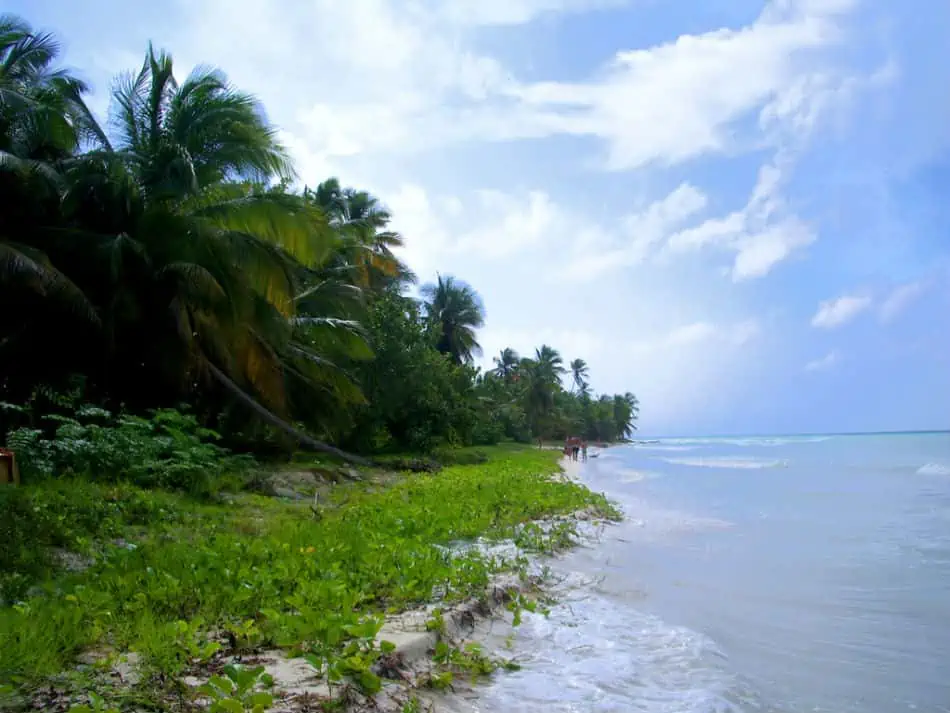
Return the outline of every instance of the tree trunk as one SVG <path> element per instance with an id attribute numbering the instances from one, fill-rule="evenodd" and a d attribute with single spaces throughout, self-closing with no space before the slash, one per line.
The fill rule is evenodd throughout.
<path id="1" fill-rule="evenodd" d="M 261 405 L 241 388 L 222 371 L 211 362 L 206 360 L 209 369 L 218 382 L 240 401 L 247 406 L 269 424 L 283 431 L 295 439 L 299 445 L 310 450 L 331 454 L 345 461 L 359 465 L 368 466 L 373 465 L 370 461 L 359 456 L 348 453 L 330 445 L 316 440 L 297 428 L 283 420 Z"/>

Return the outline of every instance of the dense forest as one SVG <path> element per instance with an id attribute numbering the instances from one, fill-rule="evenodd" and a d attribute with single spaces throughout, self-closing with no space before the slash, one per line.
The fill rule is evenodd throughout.
<path id="1" fill-rule="evenodd" d="M 53 409 L 63 398 L 134 416 L 170 408 L 183 409 L 237 450 L 276 454 L 303 447 L 365 453 L 577 436 L 610 442 L 632 434 L 639 409 L 634 394 L 592 394 L 584 359 L 566 360 L 553 346 L 541 345 L 530 355 L 503 349 L 490 370 L 477 369 L 478 331 L 487 317 L 477 291 L 457 277 L 443 275 L 423 286 L 397 255 L 407 237 L 390 229 L 391 216 L 379 198 L 332 178 L 304 187 L 258 100 L 231 85 L 221 71 L 200 67 L 183 79 L 176 78 L 171 56 L 149 46 L 142 66 L 115 78 L 107 120 L 95 116 L 85 101 L 90 89 L 78 75 L 61 67 L 57 39 L 14 16 L 0 18 L 0 373 L 0 434 L 20 424 L 24 414 Z"/>

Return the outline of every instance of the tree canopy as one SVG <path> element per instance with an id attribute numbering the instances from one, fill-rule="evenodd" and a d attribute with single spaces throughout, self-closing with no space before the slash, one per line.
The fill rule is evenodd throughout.
<path id="1" fill-rule="evenodd" d="M 107 120 L 101 120 L 87 107 L 88 86 L 58 65 L 60 46 L 54 37 L 11 15 L 0 18 L 0 301 L 10 306 L 0 326 L 0 401 L 24 402 L 39 388 L 80 388 L 91 402 L 132 412 L 185 404 L 204 422 L 244 448 L 290 448 L 299 443 L 330 450 L 429 449 L 437 446 L 577 435 L 606 441 L 629 436 L 635 427 L 639 407 L 633 394 L 594 396 L 590 389 L 590 368 L 582 358 L 566 362 L 554 347 L 542 344 L 529 359 L 504 348 L 486 372 L 476 366 L 486 313 L 478 291 L 458 277 L 441 274 L 421 288 L 422 300 L 408 294 L 417 277 L 398 255 L 408 239 L 391 228 L 392 216 L 380 198 L 331 176 L 312 187 L 300 187 L 291 158 L 257 98 L 233 86 L 221 70 L 201 67 L 180 79 L 170 55 L 149 45 L 140 67 L 116 75 Z"/>

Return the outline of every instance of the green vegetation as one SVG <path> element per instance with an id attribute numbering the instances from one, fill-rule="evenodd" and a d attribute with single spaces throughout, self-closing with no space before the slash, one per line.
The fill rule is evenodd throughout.
<path id="1" fill-rule="evenodd" d="M 225 503 L 201 503 L 187 496 L 153 492 L 128 485 L 50 482 L 30 489 L 9 489 L 8 494 L 39 513 L 39 533 L 58 518 L 57 543 L 99 540 L 87 550 L 96 557 L 90 568 L 39 584 L 36 595 L 0 612 L 0 681 L 27 689 L 61 673 L 84 651 L 134 652 L 142 656 L 142 695 L 172 695 L 180 685 L 177 677 L 218 655 L 278 646 L 300 653 L 335 680 L 371 693 L 379 684 L 370 668 L 384 651 L 372 646 L 383 615 L 440 597 L 446 603 L 483 595 L 493 573 L 517 569 L 523 562 L 503 561 L 476 551 L 453 552 L 440 546 L 473 538 L 515 539 L 527 548 L 549 550 L 565 544 L 563 527 L 518 538 L 526 523 L 591 507 L 608 518 L 617 515 L 603 498 L 578 485 L 549 478 L 556 469 L 556 454 L 550 451 L 493 449 L 487 464 L 449 467 L 436 474 L 405 477 L 384 488 L 361 482 L 337 487 L 315 513 L 309 506 L 241 493 Z M 475 656 L 453 655 L 446 661 L 456 668 Z M 76 493 L 68 507 L 65 493 Z"/>
<path id="2" fill-rule="evenodd" d="M 512 539 L 526 551 L 550 551 L 573 541 L 570 521 L 541 528 L 535 522 L 588 507 L 613 516 L 607 501 L 577 485 L 553 481 L 555 454 L 518 445 L 573 435 L 610 442 L 632 434 L 639 410 L 635 395 L 593 395 L 586 362 L 574 358 L 568 372 L 558 350 L 543 344 L 530 359 L 504 349 L 488 372 L 474 365 L 486 316 L 476 289 L 449 275 L 411 295 L 416 278 L 397 255 L 405 238 L 389 228 L 391 216 L 377 197 L 332 178 L 303 187 L 262 106 L 215 69 L 199 68 L 180 80 L 169 55 L 150 46 L 140 69 L 117 76 L 106 123 L 84 103 L 90 88 L 59 65 L 59 43 L 18 17 L 0 15 L 0 302 L 10 308 L 0 323 L 0 444 L 16 452 L 24 486 L 0 488 L 0 698 L 36 690 L 89 691 L 78 711 L 157 706 L 191 696 L 180 676 L 213 663 L 219 669 L 204 692 L 213 710 L 257 710 L 270 704 L 259 669 L 221 668 L 223 657 L 276 646 L 300 654 L 340 689 L 372 693 L 381 683 L 373 668 L 388 651 L 374 640 L 385 614 L 440 597 L 448 602 L 480 594 L 493 574 L 523 565 L 439 546 L 480 537 Z M 336 484 L 311 504 L 259 496 L 274 464 L 337 470 Z M 454 674 L 492 668 L 479 651 L 446 649 L 432 685 L 446 685 Z M 126 651 L 140 657 L 141 681 L 118 691 L 102 674 Z M 421 475 L 379 476 L 370 464 Z M 98 663 L 75 666 L 78 657 L 93 652 Z M 514 612 L 533 605 L 518 598 Z"/>
<path id="3" fill-rule="evenodd" d="M 593 397 L 584 360 L 573 360 L 568 391 L 562 386 L 563 359 L 547 344 L 526 360 L 505 349 L 497 370 L 483 374 L 473 364 L 486 314 L 476 290 L 452 275 L 421 288 L 422 301 L 406 295 L 415 277 L 396 255 L 405 238 L 389 228 L 390 214 L 375 196 L 332 179 L 300 189 L 290 159 L 256 99 L 232 86 L 220 71 L 201 67 L 179 82 L 170 55 L 150 47 L 139 70 L 119 75 L 112 89 L 109 122 L 101 123 L 85 104 L 88 86 L 57 64 L 59 48 L 55 38 L 12 16 L 1 16 L 0 35 L 0 300 L 18 307 L 0 323 L 0 401 L 23 405 L 40 389 L 80 393 L 87 404 L 136 416 L 186 403 L 201 426 L 222 434 L 221 445 L 246 452 L 287 456 L 300 446 L 338 453 L 331 444 L 353 451 L 409 450 L 577 435 L 612 441 L 632 433 L 638 406 L 633 395 Z M 0 435 L 10 430 L 9 413 L 0 413 Z"/>

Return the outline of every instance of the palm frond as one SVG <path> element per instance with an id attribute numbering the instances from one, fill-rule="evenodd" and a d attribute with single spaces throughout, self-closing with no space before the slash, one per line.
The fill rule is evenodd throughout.
<path id="1" fill-rule="evenodd" d="M 342 356 L 350 360 L 366 360 L 372 358 L 373 352 L 369 342 L 369 335 L 360 321 L 328 317 L 299 316 L 291 320 L 298 335 L 297 341 L 309 344 L 311 348 Z"/>
<path id="2" fill-rule="evenodd" d="M 266 123 L 261 106 L 254 96 L 235 90 L 220 71 L 200 67 L 189 76 L 170 100 L 165 128 L 170 138 L 186 149 L 194 161 L 201 185 L 206 185 L 228 178 L 247 178 L 255 180 L 267 180 L 273 177 L 294 178 L 294 172 L 288 153 L 277 141 L 275 130 Z"/>
<path id="3" fill-rule="evenodd" d="M 7 82 L 27 81 L 31 77 L 44 72 L 48 66 L 60 53 L 60 45 L 51 33 L 34 32 L 28 24 L 9 15 L 4 15 L 0 20 L 0 80 Z"/>
<path id="4" fill-rule="evenodd" d="M 120 139 L 120 147 L 138 154 L 144 154 L 145 128 L 142 124 L 146 103 L 145 95 L 149 80 L 147 61 L 138 73 L 128 72 L 119 75 L 114 82 L 112 93 L 112 102 L 110 120 Z"/>
<path id="5" fill-rule="evenodd" d="M 106 133 L 87 105 L 83 96 L 88 90 L 88 85 L 72 77 L 63 77 L 55 80 L 53 84 L 57 91 L 66 101 L 70 115 L 80 137 L 87 140 L 98 149 L 112 151 L 113 147 Z"/>
<path id="6" fill-rule="evenodd" d="M 150 141 L 154 143 L 159 140 L 164 127 L 164 116 L 167 105 L 177 86 L 174 78 L 172 59 L 165 51 L 160 51 L 157 56 L 154 49 L 150 42 L 146 59 L 150 84 L 147 102 L 145 106 L 146 115 L 145 120 L 148 127 Z"/>
<path id="7" fill-rule="evenodd" d="M 335 237 L 323 220 L 323 216 L 312 210 L 296 196 L 271 192 L 264 192 L 238 184 L 218 186 L 207 195 L 196 199 L 183 208 L 193 216 L 204 219 L 223 229 L 254 236 L 258 239 L 279 247 L 303 265 L 309 267 L 317 267 L 326 260 L 335 244 Z"/>
<path id="8" fill-rule="evenodd" d="M 190 303 L 198 305 L 205 309 L 213 309 L 226 300 L 226 293 L 214 275 L 206 268 L 198 264 L 183 262 L 173 262 L 162 267 L 156 274 L 160 277 L 171 277 L 176 280 L 181 295 Z"/>
<path id="9" fill-rule="evenodd" d="M 0 285 L 11 287 L 22 287 L 53 300 L 76 316 L 92 324 L 100 325 L 100 318 L 94 307 L 84 294 L 68 277 L 53 266 L 43 254 L 28 246 L 7 242 L 0 242 Z"/>
<path id="10" fill-rule="evenodd" d="M 56 191 L 65 186 L 62 174 L 52 165 L 48 162 L 23 158 L 12 153 L 0 150 L 0 172 L 16 173 L 23 182 L 30 183 L 37 177 L 47 183 L 51 191 Z"/>

